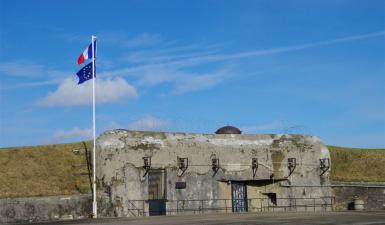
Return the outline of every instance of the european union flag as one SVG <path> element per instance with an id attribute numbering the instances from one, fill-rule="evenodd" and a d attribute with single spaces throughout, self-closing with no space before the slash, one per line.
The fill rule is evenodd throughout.
<path id="1" fill-rule="evenodd" d="M 78 78 L 79 76 L 79 80 L 78 84 L 80 84 L 90 79 L 92 79 L 92 62 L 90 63 L 85 66 L 80 70 L 77 73 Z M 95 78 L 96 76 L 96 66 L 95 68 Z"/>

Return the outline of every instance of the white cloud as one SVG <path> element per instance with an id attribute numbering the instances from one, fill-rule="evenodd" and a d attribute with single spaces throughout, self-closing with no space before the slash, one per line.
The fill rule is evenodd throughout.
<path id="1" fill-rule="evenodd" d="M 5 90 L 16 89 L 25 88 L 38 87 L 43 86 L 52 85 L 60 83 L 60 80 L 56 79 L 52 79 L 50 80 L 41 81 L 31 82 L 21 83 L 10 85 L 6 85 L 3 83 L 1 87 L 0 85 L 0 90 Z"/>
<path id="2" fill-rule="evenodd" d="M 125 76 L 130 76 L 135 78 L 138 85 L 151 86 L 165 83 L 169 83 L 173 85 L 173 93 L 185 93 L 215 86 L 226 79 L 230 78 L 229 74 L 219 71 L 214 71 L 209 73 L 195 74 L 186 71 L 198 65 L 220 62 L 231 62 L 238 63 L 234 61 L 248 58 L 285 53 L 311 48 L 319 47 L 348 42 L 363 40 L 371 38 L 382 37 L 385 35 L 385 31 L 376 32 L 349 36 L 341 38 L 303 44 L 242 52 L 235 52 L 230 54 L 212 53 L 219 50 L 212 46 L 195 45 L 184 47 L 179 47 L 160 49 L 154 47 L 155 50 L 134 52 L 127 58 L 131 61 L 138 62 L 136 66 L 112 70 L 107 72 L 99 73 L 100 77 Z M 103 42 L 113 44 L 118 44 L 129 47 L 148 46 L 161 42 L 160 35 L 156 34 L 141 34 L 134 37 L 129 37 L 124 33 L 112 33 L 103 35 Z M 47 70 L 43 65 L 28 63 L 24 63 L 25 66 L 20 66 L 20 62 L 9 62 L 0 64 L 0 70 L 10 75 L 28 76 L 37 75 Z M 45 85 L 52 85 L 56 80 L 47 82 L 41 81 L 17 85 L 13 88 L 33 87 Z M 47 73 L 54 73 L 59 71 L 52 70 Z M 8 85 L 1 88 L 2 89 L 9 89 Z M 61 75 L 53 77 L 65 77 Z"/>
<path id="3" fill-rule="evenodd" d="M 139 73 L 137 73 L 137 79 L 138 77 L 137 83 L 138 85 L 147 86 L 154 86 L 162 83 L 173 82 L 183 77 L 185 75 L 181 72 L 165 68 L 160 68 L 156 70 L 148 69 L 143 71 Z"/>
<path id="4" fill-rule="evenodd" d="M 191 74 L 187 74 L 187 76 L 182 77 L 176 81 L 175 87 L 173 91 L 174 94 L 179 94 L 196 91 L 209 88 L 213 86 L 217 85 L 225 80 L 229 79 L 232 75 L 231 74 L 227 69 L 223 69 L 223 70 L 216 71 L 212 73 L 203 74 L 195 75 Z"/>
<path id="5" fill-rule="evenodd" d="M 232 77 L 233 71 L 228 67 L 219 70 L 215 70 L 207 73 L 193 73 L 180 70 L 175 70 L 171 68 L 164 67 L 160 67 L 156 69 L 148 69 L 137 73 L 136 76 L 137 77 L 136 84 L 140 86 L 152 86 L 159 85 L 163 83 L 169 83 L 173 85 L 172 89 L 169 93 L 176 94 L 180 94 L 197 91 L 215 86 L 224 81 Z"/>
<path id="6" fill-rule="evenodd" d="M 318 47 L 331 45 L 335 44 L 363 40 L 378 37 L 385 36 L 385 31 L 380 31 L 378 32 L 368 33 L 360 35 L 347 36 L 342 38 L 333 39 L 329 40 L 316 42 L 305 44 L 289 46 L 285 47 L 273 48 L 269 49 L 252 51 L 235 53 L 235 54 L 213 57 L 212 60 L 219 61 L 246 58 L 267 55 L 271 55 L 289 52 Z"/>
<path id="7" fill-rule="evenodd" d="M 131 39 L 125 41 L 124 44 L 127 47 L 137 47 L 151 45 L 161 42 L 160 35 L 156 34 L 149 34 L 143 33 L 145 34 L 141 34 Z"/>
<path id="8" fill-rule="evenodd" d="M 100 36 L 103 41 L 104 42 L 108 44 L 118 45 L 122 47 L 126 47 L 130 48 L 139 47 L 150 46 L 158 43 L 162 41 L 159 34 L 155 34 L 143 33 L 133 37 L 129 37 L 124 33 L 114 32 L 116 33 L 103 34 L 105 35 L 101 34 Z"/>
<path id="9" fill-rule="evenodd" d="M 167 121 L 151 116 L 147 116 L 143 118 L 133 122 L 129 125 L 129 129 L 136 130 L 148 130 L 155 131 L 160 130 L 168 126 L 169 123 Z"/>
<path id="10" fill-rule="evenodd" d="M 284 53 L 325 46 L 341 43 L 350 42 L 385 36 L 385 31 L 380 31 L 378 32 L 368 33 L 360 35 L 345 36 L 346 37 L 310 43 L 273 48 L 257 50 L 241 52 L 235 52 L 231 54 L 214 54 L 202 53 L 202 50 L 198 56 L 193 55 L 190 57 L 180 57 L 177 55 L 173 55 L 169 53 L 159 55 L 155 54 L 156 59 L 157 59 L 155 64 L 151 59 L 155 56 L 151 52 L 147 52 L 147 54 L 143 54 L 143 52 L 133 53 L 128 59 L 131 61 L 144 61 L 143 59 L 148 59 L 144 62 L 151 62 L 149 63 L 145 63 L 135 67 L 120 69 L 105 74 L 132 74 L 140 72 L 144 70 L 156 70 L 159 68 L 166 67 L 176 69 L 190 67 L 194 65 L 198 65 L 210 63 L 242 59 Z M 175 58 L 177 60 L 169 60 Z"/>
<path id="11" fill-rule="evenodd" d="M 91 128 L 85 129 L 81 129 L 77 127 L 74 128 L 66 131 L 64 130 L 60 130 L 55 132 L 52 137 L 52 143 L 66 141 L 72 141 L 73 139 L 80 140 L 87 140 L 92 138 L 92 130 Z"/>
<path id="12" fill-rule="evenodd" d="M 14 61 L 0 62 L 0 73 L 3 73 L 8 76 L 25 77 L 33 78 L 42 77 L 59 77 L 64 76 L 69 74 L 68 72 L 56 70 L 48 67 L 42 64 L 30 61 L 22 60 L 18 60 L 20 61 Z"/>
<path id="13" fill-rule="evenodd" d="M 132 51 L 127 55 L 124 59 L 131 63 L 153 64 L 158 63 L 170 62 L 184 59 L 195 58 L 213 54 L 217 51 L 218 45 L 210 45 L 195 44 L 191 45 L 186 45 L 173 47 L 168 46 L 164 48 L 154 48 L 142 50 Z"/>
<path id="14" fill-rule="evenodd" d="M 212 87 L 227 79 L 232 77 L 226 68 L 221 70 L 203 73 L 192 73 L 187 71 L 195 66 L 212 63 L 230 61 L 228 62 L 238 63 L 234 60 L 241 60 L 249 58 L 299 51 L 305 49 L 313 48 L 348 42 L 350 42 L 385 36 L 385 31 L 369 33 L 359 35 L 347 36 L 342 38 L 332 39 L 324 41 L 274 48 L 240 52 L 235 52 L 230 54 L 212 53 L 218 50 L 211 47 L 199 46 L 195 46 L 188 48 L 183 48 L 165 49 L 156 51 L 152 50 L 134 52 L 127 58 L 130 62 L 139 63 L 135 66 L 127 68 L 123 68 L 100 74 L 103 76 L 120 75 L 118 76 L 130 76 L 136 78 L 136 83 L 139 85 L 149 86 L 158 85 L 165 83 L 171 83 L 174 87 L 172 93 L 179 94 L 203 89 Z M 239 74 L 233 72 L 231 74 Z"/>
<path id="15" fill-rule="evenodd" d="M 0 72 L 10 76 L 20 76 L 27 77 L 36 76 L 40 76 L 44 70 L 44 66 L 40 65 L 40 64 L 22 61 L 12 61 L 8 62 L 4 62 L 0 63 Z"/>
<path id="16" fill-rule="evenodd" d="M 57 90 L 49 94 L 38 102 L 39 105 L 44 106 L 72 106 L 87 105 L 92 104 L 92 82 L 91 80 L 78 86 L 76 79 L 72 78 L 67 78 L 60 84 Z M 118 77 L 113 79 L 99 79 L 101 78 L 95 80 L 96 86 L 96 103 L 99 104 L 119 102 L 123 102 L 129 98 L 136 97 L 137 93 L 136 89 L 131 85 L 127 83 L 124 79 Z"/>
<path id="17" fill-rule="evenodd" d="M 202 73 L 196 73 L 188 72 L 184 70 L 176 68 L 175 69 L 169 66 L 160 66 L 151 67 L 140 69 L 136 71 L 124 71 L 128 73 L 132 73 L 132 75 L 135 80 L 135 84 L 138 86 L 145 86 L 149 87 L 164 84 L 166 83 L 171 84 L 171 88 L 170 93 L 175 94 L 181 94 L 189 92 L 192 92 L 212 87 L 219 84 L 228 79 L 232 78 L 235 73 L 232 66 L 227 65 L 226 67 L 208 72 Z M 115 72 L 119 74 L 123 74 L 123 71 L 116 72 Z M 103 74 L 103 76 L 108 76 L 107 74 Z M 168 93 L 162 93 L 165 94 L 170 94 Z"/>

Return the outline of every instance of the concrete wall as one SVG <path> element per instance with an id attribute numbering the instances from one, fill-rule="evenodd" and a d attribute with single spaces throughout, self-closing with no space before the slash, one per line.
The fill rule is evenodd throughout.
<path id="1" fill-rule="evenodd" d="M 91 211 L 91 200 L 89 195 L 78 195 L 76 196 L 64 196 L 42 197 L 19 198 L 5 199 L 0 199 L 0 223 L 29 222 L 44 221 L 61 220 L 74 219 L 87 218 Z"/>
<path id="2" fill-rule="evenodd" d="M 80 195 L 76 196 L 61 196 L 0 199 L 0 223 L 30 222 L 77 219 L 88 217 L 91 212 L 91 197 L 88 195 Z M 333 207 L 335 211 L 343 211 L 353 209 L 353 202 L 355 198 L 363 200 L 365 204 L 365 210 L 385 210 L 385 184 L 381 183 L 334 183 L 331 185 L 335 201 Z M 284 187 L 277 183 L 265 186 L 260 186 L 259 189 L 264 190 L 270 189 L 279 192 L 277 189 L 287 188 L 291 189 L 295 188 L 300 189 L 308 198 L 310 194 L 322 187 Z M 99 200 L 99 206 L 102 210 L 110 212 L 110 216 L 118 216 L 117 212 L 114 215 L 114 210 L 118 209 L 122 210 L 123 204 L 119 208 L 117 204 L 109 208 L 105 208 L 110 204 Z M 219 200 L 214 200 L 210 203 L 208 200 L 203 202 L 204 207 L 215 206 L 222 207 L 226 205 L 231 208 L 231 201 Z M 181 210 L 178 214 L 183 214 L 183 209 L 194 208 L 198 203 L 198 207 L 201 202 L 190 202 L 186 201 L 183 205 L 180 201 L 179 206 Z M 249 209 L 257 212 L 261 204 L 265 204 L 262 199 L 255 199 L 250 202 Z M 230 189 L 228 184 L 224 182 L 219 182 L 219 188 L 224 196 L 230 195 Z M 127 206 L 127 208 L 136 209 L 143 208 L 144 201 L 133 202 L 134 205 Z M 254 186 L 248 186 L 249 199 L 258 196 L 258 192 L 253 190 Z M 179 199 L 178 195 L 183 195 L 183 190 L 177 191 L 176 189 L 174 199 Z M 312 198 L 298 203 L 298 205 L 306 203 L 312 203 Z M 135 211 L 131 211 L 130 216 L 141 216 Z M 308 207 L 306 211 L 313 211 L 312 207 Z M 175 208 L 174 202 L 168 205 Z M 329 187 L 323 186 L 324 189 Z M 227 212 L 231 212 L 230 208 Z M 279 209 L 274 210 L 279 212 Z"/>
<path id="3" fill-rule="evenodd" d="M 263 193 L 270 192 L 276 193 L 278 198 L 298 198 L 310 197 L 317 198 L 331 195 L 331 188 L 315 188 L 310 192 L 303 192 L 303 188 L 281 188 L 278 182 L 288 185 L 293 184 L 328 185 L 329 171 L 320 177 L 319 158 L 330 158 L 328 150 L 317 137 L 311 136 L 289 135 L 220 135 L 152 132 L 139 132 L 123 130 L 106 131 L 97 140 L 97 175 L 99 190 L 98 196 L 102 206 L 100 210 L 101 215 L 110 216 L 132 216 L 141 209 L 148 210 L 148 203 L 134 200 L 148 200 L 148 180 L 144 173 L 142 157 L 151 157 L 152 163 L 152 168 L 162 168 L 166 171 L 167 208 L 175 208 L 176 200 L 191 200 L 204 199 L 213 201 L 204 202 L 209 207 L 223 207 L 224 201 L 214 201 L 216 199 L 231 199 L 230 183 L 236 181 L 248 182 L 248 196 L 255 198 L 267 198 Z M 180 172 L 177 167 L 177 157 L 187 157 L 189 161 L 189 167 L 183 176 L 179 177 Z M 214 155 L 220 160 L 220 170 L 214 175 L 211 166 L 211 159 Z M 288 158 L 297 158 L 297 167 L 289 178 Z M 251 169 L 251 158 L 258 158 L 259 165 L 255 178 Z M 186 182 L 186 189 L 174 189 L 177 181 Z M 191 201 L 187 204 L 198 204 Z"/>
<path id="4" fill-rule="evenodd" d="M 346 210 L 350 210 L 355 208 L 353 203 L 355 199 L 364 200 L 364 210 L 385 210 L 385 184 L 373 183 L 334 183 L 332 188 L 335 196 L 335 201 L 334 208 L 339 211 Z"/>

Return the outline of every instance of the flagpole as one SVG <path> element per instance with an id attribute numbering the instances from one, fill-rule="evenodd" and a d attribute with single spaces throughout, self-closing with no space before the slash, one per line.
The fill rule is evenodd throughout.
<path id="1" fill-rule="evenodd" d="M 95 48 L 94 43 L 97 37 L 92 35 L 92 79 L 93 102 L 93 152 L 92 156 L 93 156 L 92 160 L 93 170 L 93 192 L 92 190 L 93 196 L 93 201 L 92 205 L 93 215 L 94 218 L 97 218 L 97 210 L 96 191 L 96 128 L 95 109 Z"/>

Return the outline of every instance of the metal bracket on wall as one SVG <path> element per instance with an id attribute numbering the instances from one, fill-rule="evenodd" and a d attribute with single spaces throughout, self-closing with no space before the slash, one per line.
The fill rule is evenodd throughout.
<path id="1" fill-rule="evenodd" d="M 289 175 L 287 177 L 291 176 L 291 175 L 294 171 L 296 167 L 297 163 L 296 165 L 296 158 L 288 158 L 288 163 Z"/>
<path id="2" fill-rule="evenodd" d="M 258 167 L 258 159 L 256 158 L 252 158 L 251 165 L 252 170 L 253 174 L 253 179 L 255 178 Z"/>
<path id="3" fill-rule="evenodd" d="M 179 175 L 177 176 L 181 177 L 184 174 L 188 167 L 188 158 L 181 158 L 177 157 L 177 163 L 178 169 L 182 171 L 183 172 Z"/>
<path id="4" fill-rule="evenodd" d="M 145 177 L 147 175 L 151 168 L 151 157 L 142 157 L 144 163 L 143 168 L 145 171 L 144 175 L 142 176 Z"/>
<path id="5" fill-rule="evenodd" d="M 220 167 L 219 161 L 219 157 L 218 159 L 215 154 L 212 154 L 210 158 L 211 158 L 211 163 L 212 169 L 214 173 L 213 176 L 215 176 L 218 171 Z"/>
<path id="6" fill-rule="evenodd" d="M 322 172 L 321 172 L 320 176 L 322 176 L 325 172 L 329 170 L 330 166 L 330 159 L 328 158 L 324 158 L 320 159 L 320 168 Z"/>

